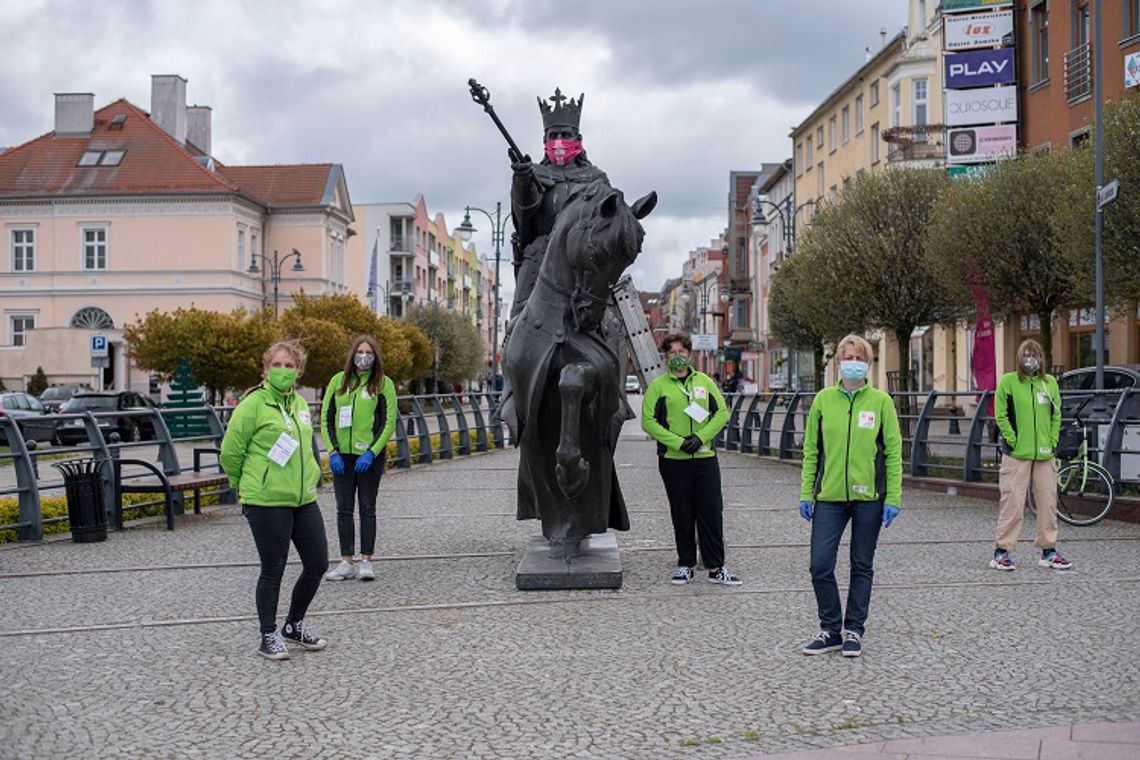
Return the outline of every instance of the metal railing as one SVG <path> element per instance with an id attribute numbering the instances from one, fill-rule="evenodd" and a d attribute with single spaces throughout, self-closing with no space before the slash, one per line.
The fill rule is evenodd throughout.
<path id="1" fill-rule="evenodd" d="M 41 501 L 45 493 L 63 493 L 63 479 L 42 476 L 53 469 L 41 467 L 41 460 L 89 458 L 100 460 L 118 459 L 123 450 L 150 448 L 145 458 L 152 457 L 166 476 L 179 475 L 194 465 L 181 462 L 180 455 L 189 459 L 192 453 L 185 444 L 205 443 L 214 448 L 219 447 L 234 406 L 184 408 L 156 408 L 135 410 L 54 414 L 36 418 L 41 422 L 53 422 L 72 431 L 82 426 L 85 444 L 40 450 L 35 441 L 26 440 L 14 418 L 0 415 L 0 429 L 7 441 L 8 451 L 0 450 L 0 497 L 16 496 L 18 512 L 17 521 L 0 525 L 0 530 L 15 530 L 19 541 L 42 540 L 44 524 L 67 521 L 67 516 L 44 518 Z M 507 432 L 497 413 L 499 393 L 485 392 L 400 396 L 398 416 L 385 464 L 400 468 L 505 447 L 508 443 Z M 109 525 L 114 525 L 115 491 L 114 468 L 103 468 L 103 499 Z M 202 417 L 206 432 L 198 435 L 173 436 L 168 420 L 184 421 L 189 417 Z M 114 421 L 137 419 L 150 440 L 121 441 Z M 313 448 L 323 467 L 327 450 L 320 432 L 320 402 L 311 402 L 310 411 L 314 424 Z M 184 513 L 183 493 L 175 491 L 172 496 L 175 515 Z M 139 509 L 163 502 L 159 499 L 129 505 L 123 508 Z M 228 487 L 204 492 L 229 496 Z"/>

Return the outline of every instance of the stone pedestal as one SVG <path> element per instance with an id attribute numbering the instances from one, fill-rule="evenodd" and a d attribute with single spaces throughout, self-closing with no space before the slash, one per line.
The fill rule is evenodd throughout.
<path id="1" fill-rule="evenodd" d="M 612 531 L 602 534 L 593 534 L 581 542 L 581 555 L 567 558 L 551 558 L 549 543 L 541 536 L 532 536 L 516 573 L 516 587 L 521 590 L 592 589 L 619 589 L 622 584 L 622 571 L 616 536 Z"/>

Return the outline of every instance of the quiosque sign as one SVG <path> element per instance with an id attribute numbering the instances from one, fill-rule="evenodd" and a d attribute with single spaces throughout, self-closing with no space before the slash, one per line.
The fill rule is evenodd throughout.
<path id="1" fill-rule="evenodd" d="M 944 56 L 944 65 L 946 88 L 955 89 L 1013 83 L 1016 79 L 1014 57 L 1014 50 L 1010 48 L 1001 48 L 948 54 Z"/>
<path id="2" fill-rule="evenodd" d="M 991 87 L 967 90 L 945 90 L 945 121 L 948 126 L 962 126 L 978 124 L 993 124 L 999 122 L 1016 122 L 1018 117 L 1016 87 Z"/>

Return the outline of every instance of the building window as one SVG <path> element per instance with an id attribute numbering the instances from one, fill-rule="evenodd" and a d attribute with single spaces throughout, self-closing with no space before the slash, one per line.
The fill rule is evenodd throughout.
<path id="1" fill-rule="evenodd" d="M 124 156 L 126 151 L 121 149 L 114 150 L 87 150 L 80 157 L 77 165 L 81 167 L 104 166 L 116 166 L 120 165 Z"/>
<path id="2" fill-rule="evenodd" d="M 816 138 L 816 149 L 822 151 L 824 144 L 824 130 L 823 126 L 817 127 Z"/>
<path id="3" fill-rule="evenodd" d="M 833 116 L 829 118 L 828 129 L 829 152 L 834 152 L 837 148 L 837 118 Z"/>
<path id="4" fill-rule="evenodd" d="M 803 165 L 804 159 L 802 142 L 796 144 L 795 155 L 796 177 L 801 176 L 804 170 Z"/>
<path id="5" fill-rule="evenodd" d="M 35 229 L 13 229 L 10 234 L 11 246 L 11 272 L 30 272 L 35 270 Z"/>
<path id="6" fill-rule="evenodd" d="M 817 167 L 817 197 L 822 199 L 825 189 L 825 180 L 824 163 L 820 162 Z"/>
<path id="7" fill-rule="evenodd" d="M 872 164 L 879 162 L 881 157 L 880 134 L 879 123 L 872 124 L 870 132 L 871 144 L 871 158 Z"/>
<path id="8" fill-rule="evenodd" d="M 873 81 L 870 86 L 870 106 L 873 107 L 877 106 L 880 101 L 880 90 L 878 81 Z"/>
<path id="9" fill-rule="evenodd" d="M 245 230 L 239 228 L 237 236 L 237 265 L 238 271 L 245 271 L 246 265 L 246 261 L 245 234 Z"/>
<path id="10" fill-rule="evenodd" d="M 913 115 L 913 126 L 925 126 L 928 122 L 928 80 L 925 78 L 918 78 L 913 80 L 913 103 L 912 107 Z"/>
<path id="11" fill-rule="evenodd" d="M 1123 5 L 1123 36 L 1125 40 L 1135 36 L 1140 35 L 1140 0 L 1124 0 Z"/>
<path id="12" fill-rule="evenodd" d="M 806 144 L 806 152 L 805 171 L 811 171 L 814 159 L 813 142 L 811 137 L 809 134 Z"/>
<path id="13" fill-rule="evenodd" d="M 1039 0 L 1030 10 L 1030 34 L 1031 40 L 1030 49 L 1032 84 L 1037 84 L 1049 80 L 1048 65 L 1049 61 L 1048 44 L 1048 5 L 1047 0 Z"/>
<path id="14" fill-rule="evenodd" d="M 256 260 L 260 250 L 259 245 L 260 241 L 258 233 L 251 230 L 250 235 L 250 257 L 251 261 Z"/>
<path id="15" fill-rule="evenodd" d="M 81 229 L 83 244 L 83 270 L 105 270 L 107 266 L 107 227 L 89 227 Z"/>
<path id="16" fill-rule="evenodd" d="M 9 320 L 9 332 L 11 340 L 10 345 L 21 347 L 26 346 L 26 333 L 35 328 L 35 315 L 10 315 Z"/>
<path id="17" fill-rule="evenodd" d="M 861 134 L 864 129 L 864 100 L 863 95 L 860 94 L 855 101 L 855 128 L 856 134 Z"/>
<path id="18" fill-rule="evenodd" d="M 841 126 L 842 142 L 847 143 L 850 139 L 850 108 L 846 105 L 841 112 Z"/>
<path id="19" fill-rule="evenodd" d="M 890 106 L 891 112 L 890 121 L 892 127 L 897 127 L 901 125 L 901 83 L 896 83 L 890 87 Z"/>

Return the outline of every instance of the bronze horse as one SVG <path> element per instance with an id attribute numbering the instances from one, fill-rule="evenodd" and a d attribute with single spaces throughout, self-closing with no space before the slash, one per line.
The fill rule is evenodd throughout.
<path id="1" fill-rule="evenodd" d="M 631 416 L 623 391 L 620 329 L 611 305 L 611 288 L 640 252 L 644 231 L 639 221 L 650 213 L 658 200 L 652 191 L 629 207 L 620 192 L 601 179 L 578 189 L 567 201 L 550 234 L 534 288 L 513 326 L 504 351 L 504 370 L 512 393 L 503 406 L 503 415 L 520 450 L 517 519 L 540 519 L 554 557 L 577 555 L 580 541 L 591 533 L 603 533 L 609 528 L 629 530 L 628 515 L 616 476 L 613 455 L 622 423 Z"/>

